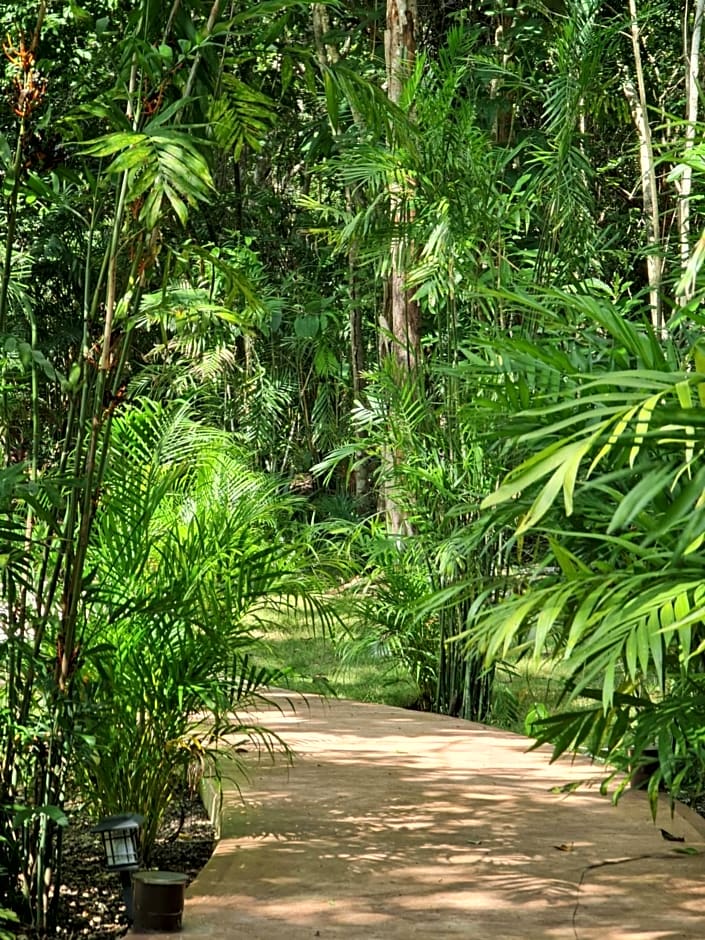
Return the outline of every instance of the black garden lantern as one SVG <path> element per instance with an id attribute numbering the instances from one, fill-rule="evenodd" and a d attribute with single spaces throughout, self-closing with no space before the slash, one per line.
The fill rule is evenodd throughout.
<path id="1" fill-rule="evenodd" d="M 109 870 L 119 872 L 123 891 L 123 895 L 128 921 L 133 922 L 133 898 L 131 872 L 138 870 L 139 830 L 145 819 L 140 814 L 127 813 L 108 817 L 100 821 L 91 831 L 101 835 L 106 853 L 106 863 Z"/>
<path id="2" fill-rule="evenodd" d="M 109 870 L 119 871 L 124 870 L 138 870 L 138 836 L 140 828 L 145 818 L 138 814 L 120 814 L 101 820 L 91 831 L 101 835 L 106 853 L 107 866 Z"/>

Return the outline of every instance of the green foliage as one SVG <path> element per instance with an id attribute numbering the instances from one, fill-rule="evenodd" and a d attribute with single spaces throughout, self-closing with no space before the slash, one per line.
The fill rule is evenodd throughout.
<path id="1" fill-rule="evenodd" d="M 169 205 L 184 226 L 188 217 L 188 207 L 209 199 L 213 184 L 208 167 L 187 131 L 177 131 L 164 125 L 184 105 L 180 101 L 175 105 L 169 108 L 147 123 L 141 132 L 116 132 L 86 144 L 83 149 L 85 154 L 98 158 L 115 156 L 104 171 L 107 175 L 124 176 L 127 200 L 132 203 L 140 201 L 138 217 L 148 230 L 154 229 L 164 213 L 165 206 Z"/>
<path id="2" fill-rule="evenodd" d="M 226 731 L 239 733 L 238 708 L 275 676 L 260 667 L 269 609 L 291 596 L 316 608 L 310 564 L 350 585 L 336 597 L 359 628 L 346 649 L 413 674 L 425 705 L 465 716 L 516 722 L 521 711 L 510 683 L 494 684 L 495 669 L 525 653 L 564 659 L 567 676 L 562 714 L 544 715 L 538 698 L 526 727 L 561 750 L 583 745 L 629 768 L 648 745 L 658 747 L 661 777 L 671 789 L 701 785 L 702 521 L 703 382 L 698 298 L 672 316 L 672 339 L 643 328 L 643 224 L 635 132 L 622 86 L 632 71 L 624 12 L 587 0 L 558 4 L 449 4 L 421 10 L 417 57 L 398 106 L 390 104 L 383 86 L 382 7 L 328 4 L 326 35 L 313 30 L 311 3 L 281 0 L 237 8 L 227 21 L 212 21 L 209 3 L 85 2 L 49 6 L 36 52 L 46 88 L 23 117 L 16 87 L 0 120 L 3 252 L 0 266 L 0 572 L 0 837 L 11 861 L 2 888 L 24 878 L 25 916 L 41 929 L 52 928 L 52 873 L 60 869 L 59 813 L 71 781 L 105 812 L 140 808 L 149 816 L 148 845 L 175 777 L 207 763 Z M 703 252 L 699 241 L 686 268 L 669 231 L 684 165 L 702 169 L 698 145 L 682 156 L 682 42 L 694 25 L 671 3 L 640 9 L 645 60 L 660 65 L 645 76 L 655 149 L 668 164 L 661 184 L 665 306 L 675 281 L 697 289 Z M 389 333 L 385 280 L 394 268 L 420 307 L 422 340 L 417 373 L 407 385 L 378 359 Z M 34 41 L 36 4 L 8 0 L 0 14 L 15 50 Z M 396 502 L 404 524 L 391 540 L 373 513 L 376 499 Z M 312 493 L 296 500 L 284 493 L 277 472 Z M 5 66 L 7 80 L 29 77 L 16 57 Z M 703 223 L 696 195 L 691 202 L 693 232 Z M 208 713 L 208 730 L 191 716 Z"/>
<path id="3" fill-rule="evenodd" d="M 247 85 L 235 75 L 227 73 L 222 76 L 222 95 L 214 101 L 210 119 L 218 146 L 226 153 L 232 153 L 235 160 L 239 159 L 245 146 L 254 151 L 261 150 L 263 140 L 274 124 L 276 118 L 274 102 L 260 90 Z"/>
<path id="4" fill-rule="evenodd" d="M 160 5 L 142 1 L 129 11 L 122 2 L 98 9 L 70 5 L 29 29 L 27 4 L 11 4 L 14 49 L 21 48 L 17 30 L 24 26 L 24 51 L 7 68 L 16 82 L 1 152 L 4 240 L 0 274 L 0 439 L 3 451 L 0 504 L 0 834 L 9 864 L 2 876 L 3 896 L 21 892 L 21 918 L 42 932 L 54 930 L 59 896 L 61 809 L 77 773 L 97 791 L 120 785 L 125 799 L 142 776 L 147 792 L 134 799 L 150 811 L 148 842 L 153 835 L 175 770 L 208 753 L 207 735 L 189 723 L 192 709 L 210 707 L 220 720 L 209 733 L 218 740 L 226 728 L 239 728 L 234 712 L 271 674 L 250 665 L 245 615 L 256 616 L 260 597 L 274 590 L 278 599 L 308 589 L 295 555 L 290 503 L 280 500 L 277 486 L 248 474 L 222 435 L 213 445 L 223 463 L 184 465 L 184 446 L 161 466 L 139 446 L 140 434 L 111 442 L 113 418 L 124 402 L 128 380 L 154 344 L 159 319 L 146 315 L 152 298 L 166 287 L 164 307 L 172 314 L 184 300 L 170 280 L 172 212 L 189 238 L 199 234 L 214 193 L 211 144 L 202 120 L 218 92 L 217 72 L 231 34 L 206 24 L 202 4 L 182 3 L 167 23 Z M 195 283 L 188 305 L 191 323 L 206 314 L 206 297 L 220 319 L 228 315 L 234 290 L 262 315 L 247 282 L 214 251 L 203 250 L 202 266 L 221 279 L 216 291 Z M 60 35 L 53 48 L 72 63 L 61 79 L 54 68 L 46 88 L 27 64 L 29 43 Z M 239 114 L 240 144 L 250 146 L 265 127 L 258 118 L 265 96 L 252 95 L 256 107 Z M 23 87 L 31 78 L 41 90 L 31 111 L 19 109 Z M 108 703 L 125 708 L 120 722 L 110 723 Z M 184 423 L 180 429 L 205 445 L 208 437 Z M 75 82 L 74 53 L 81 62 L 81 90 Z M 268 17 L 290 5 L 267 4 Z M 145 423 L 156 416 L 145 403 Z M 102 793 L 105 807 L 118 796 Z M 121 459 L 125 474 L 112 475 Z"/>
<path id="5" fill-rule="evenodd" d="M 342 595 L 344 613 L 349 635 L 340 640 L 344 663 L 352 666 L 367 659 L 376 660 L 390 671 L 401 664 L 418 689 L 417 707 L 429 709 L 436 703 L 439 675 L 439 628 L 437 620 L 419 617 L 419 603 L 429 590 L 428 578 L 420 545 L 409 544 L 402 553 L 392 537 L 380 532 L 375 533 L 373 525 L 369 538 L 376 540 L 376 545 L 362 548 L 374 562 L 364 574 L 362 584 L 356 579 Z M 351 535 L 360 551 L 360 532 Z"/>
<path id="6" fill-rule="evenodd" d="M 339 592 L 330 599 L 331 607 L 341 616 L 338 622 L 303 620 L 290 610 L 258 633 L 259 643 L 254 657 L 257 662 L 282 671 L 281 685 L 295 692 L 324 694 L 359 701 L 378 702 L 399 707 L 406 707 L 418 701 L 419 691 L 404 662 L 397 659 L 390 661 L 385 647 L 366 643 L 364 625 L 359 634 L 359 644 L 351 630 L 350 609 L 346 592 Z"/>
<path id="7" fill-rule="evenodd" d="M 89 559 L 93 572 L 87 640 L 91 649 L 81 676 L 82 693 L 93 705 L 85 729 L 92 743 L 88 760 L 75 767 L 82 794 L 97 816 L 132 810 L 145 815 L 142 847 L 147 860 L 164 812 L 180 780 L 186 778 L 193 786 L 214 760 L 216 748 L 234 746 L 224 736 L 257 736 L 266 743 L 266 732 L 243 725 L 237 714 L 266 685 L 277 681 L 277 674 L 251 663 L 257 644 L 253 630 L 265 601 L 279 607 L 306 595 L 307 583 L 295 540 L 283 538 L 296 501 L 280 493 L 275 483 L 252 471 L 226 435 L 193 423 L 182 406 L 164 410 L 145 401 L 116 420 L 105 478 L 105 496 L 97 518 Z"/>
<path id="8" fill-rule="evenodd" d="M 452 403 L 444 397 L 445 370 L 439 369 L 437 375 L 430 373 L 438 399 L 420 397 L 412 382 L 402 387 L 383 373 L 368 388 L 369 407 L 359 406 L 354 419 L 364 431 L 365 453 L 376 455 L 378 487 L 390 489 L 403 512 L 406 529 L 401 535 L 382 535 L 373 522 L 367 539 L 359 535 L 367 532 L 366 524 L 350 534 L 351 549 L 365 560 L 360 564 L 365 590 L 353 581 L 350 605 L 362 628 L 354 647 L 378 649 L 390 659 L 403 661 L 419 686 L 421 707 L 474 719 L 486 718 L 492 706 L 492 669 L 487 669 L 478 657 L 467 656 L 457 638 L 464 632 L 466 615 L 473 598 L 493 583 L 501 560 L 499 546 L 490 536 L 474 545 L 472 554 L 466 551 L 466 532 L 475 531 L 480 500 L 491 465 L 491 454 L 482 447 L 477 418 L 462 404 L 475 393 L 475 382 L 454 382 Z M 338 449 L 314 470 L 322 474 L 345 461 L 359 459 L 357 443 Z M 386 447 L 405 457 L 392 464 L 382 460 Z"/>
<path id="9" fill-rule="evenodd" d="M 595 707 L 550 717 L 533 725 L 539 740 L 552 740 L 557 753 L 584 746 L 624 767 L 648 745 L 658 743 L 662 776 L 673 790 L 702 775 L 701 753 L 688 699 L 699 700 L 699 679 L 704 644 L 701 545 L 704 536 L 702 517 L 702 374 L 687 370 L 687 362 L 673 343 L 658 343 L 648 326 L 635 326 L 595 299 L 578 296 L 563 299 L 574 311 L 590 317 L 578 338 L 563 341 L 564 347 L 604 348 L 607 357 L 590 372 L 564 372 L 560 387 L 535 386 L 533 406 L 514 416 L 515 430 L 508 438 L 513 453 L 523 455 L 497 490 L 483 501 L 487 523 L 512 525 L 514 553 L 510 570 L 511 593 L 499 604 L 491 587 L 474 602 L 467 639 L 490 659 L 523 653 L 560 658 L 567 672 L 567 701 L 583 696 L 597 700 Z M 684 723 L 667 732 L 676 700 L 680 703 Z"/>
<path id="10" fill-rule="evenodd" d="M 5 926 L 14 925 L 18 923 L 19 919 L 14 911 L 4 907 L 0 907 L 0 940 L 11 940 L 15 936 L 14 932 L 5 929 Z"/>

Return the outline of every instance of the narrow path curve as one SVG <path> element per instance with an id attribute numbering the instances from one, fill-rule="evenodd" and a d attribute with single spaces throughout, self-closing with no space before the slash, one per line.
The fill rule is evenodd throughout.
<path id="1" fill-rule="evenodd" d="M 182 937 L 302 940 L 309 938 L 358 938 L 368 940 L 462 937 L 489 940 L 703 940 L 705 933 L 705 823 L 685 806 L 672 817 L 665 800 L 654 824 L 644 794 L 628 791 L 616 807 L 598 792 L 596 768 L 586 761 L 550 763 L 547 750 L 527 752 L 528 739 L 457 719 L 381 706 L 274 694 L 276 707 L 251 716 L 277 734 L 297 753 L 291 766 L 281 757 L 247 755 L 252 775 L 239 794 L 234 780 L 225 781 L 221 837 L 213 857 L 188 891 Z M 557 792 L 566 783 L 593 779 L 593 785 L 573 793 Z M 663 841 L 661 827 L 686 842 Z"/>

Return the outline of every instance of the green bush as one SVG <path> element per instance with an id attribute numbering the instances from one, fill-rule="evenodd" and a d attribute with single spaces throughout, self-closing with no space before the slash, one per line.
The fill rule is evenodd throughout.
<path id="1" fill-rule="evenodd" d="M 82 669 L 82 689 L 90 705 L 84 727 L 85 757 L 76 767 L 76 776 L 82 796 L 98 816 L 133 810 L 144 815 L 143 852 L 148 857 L 164 811 L 177 786 L 185 780 L 193 784 L 213 760 L 215 749 L 233 746 L 248 735 L 268 744 L 267 731 L 246 725 L 238 713 L 281 675 L 252 663 L 251 655 L 261 641 L 253 631 L 264 615 L 263 601 L 270 608 L 293 602 L 311 586 L 290 522 L 296 501 L 263 475 L 252 471 L 229 437 L 190 421 L 185 405 L 167 409 L 144 401 L 116 420 L 101 507 L 97 516 L 90 555 L 93 577 L 89 590 L 89 644 Z"/>

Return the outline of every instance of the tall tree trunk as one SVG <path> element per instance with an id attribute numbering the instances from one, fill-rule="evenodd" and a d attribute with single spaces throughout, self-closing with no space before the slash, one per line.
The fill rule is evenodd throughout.
<path id="1" fill-rule="evenodd" d="M 420 344 L 420 330 L 418 305 L 405 286 L 406 274 L 406 259 L 409 247 L 400 230 L 392 241 L 391 252 L 391 270 L 389 282 L 389 321 L 383 325 L 389 328 L 389 351 L 393 356 L 400 370 L 400 375 L 405 376 L 416 368 Z M 414 65 L 416 46 L 417 0 L 387 0 L 387 27 L 385 33 L 385 47 L 388 97 L 395 105 L 400 103 L 404 82 Z M 390 187 L 392 216 L 395 227 L 402 230 L 408 220 L 400 185 L 394 182 Z"/>
<path id="2" fill-rule="evenodd" d="M 390 360 L 399 384 L 414 380 L 418 365 L 420 349 L 420 318 L 418 305 L 406 287 L 406 262 L 411 248 L 404 233 L 408 211 L 400 183 L 390 183 L 390 209 L 395 232 L 391 245 L 390 272 L 387 287 L 385 308 L 380 317 L 380 352 L 382 360 Z M 385 51 L 388 97 L 395 105 L 400 103 L 405 80 L 414 64 L 416 50 L 417 0 L 388 0 L 385 36 Z M 403 456 L 389 449 L 384 458 L 384 477 L 387 481 L 382 496 L 383 507 L 386 513 L 390 532 L 396 535 L 402 534 L 407 528 L 405 517 L 394 497 L 394 470 Z"/>
<path id="3" fill-rule="evenodd" d="M 509 40 L 509 35 L 516 13 L 516 0 L 510 0 L 496 15 L 496 23 L 493 37 L 496 59 L 501 67 L 497 74 L 490 82 L 490 97 L 494 104 L 495 110 L 493 126 L 493 135 L 495 142 L 498 146 L 508 146 L 512 137 L 512 132 L 514 101 L 514 96 L 503 81 L 502 76 L 509 68 L 513 43 Z"/>
<path id="4" fill-rule="evenodd" d="M 705 10 L 705 0 L 696 0 L 692 32 L 688 44 L 688 32 L 687 9 L 684 19 L 683 29 L 684 37 L 684 53 L 687 63 L 685 149 L 686 154 L 694 147 L 700 90 L 699 75 L 703 17 Z M 680 258 L 682 271 L 687 272 L 691 251 L 690 201 L 692 189 L 692 167 L 684 165 L 678 187 L 679 195 L 678 220 Z M 694 292 L 694 280 L 685 278 L 678 302 L 684 305 L 692 299 Z"/>
<path id="5" fill-rule="evenodd" d="M 659 213 L 658 192 L 653 147 L 647 109 L 646 91 L 641 54 L 641 37 L 635 0 L 629 0 L 629 9 L 631 21 L 631 35 L 637 84 L 636 89 L 630 78 L 626 78 L 623 84 L 624 93 L 628 100 L 638 135 L 643 203 L 648 247 L 647 266 L 652 324 L 658 333 L 662 333 L 664 325 L 661 294 L 663 263 Z"/>

